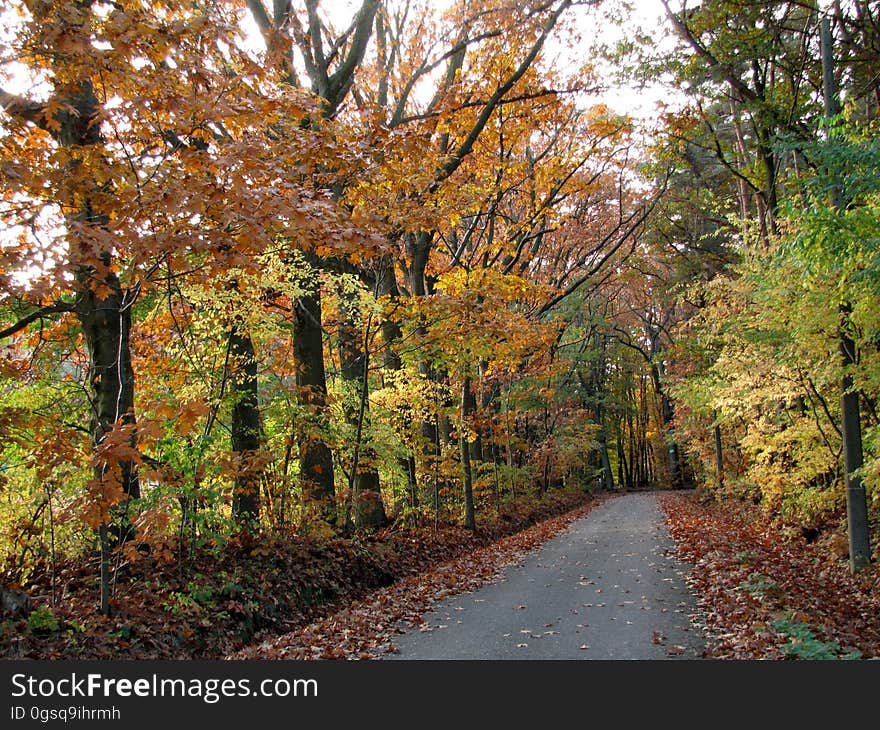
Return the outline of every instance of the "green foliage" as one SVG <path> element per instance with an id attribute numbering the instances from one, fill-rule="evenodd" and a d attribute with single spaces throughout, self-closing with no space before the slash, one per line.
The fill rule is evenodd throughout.
<path id="1" fill-rule="evenodd" d="M 46 606 L 39 606 L 32 611 L 28 617 L 27 625 L 29 630 L 33 632 L 52 632 L 59 631 L 61 627 L 61 623 L 50 607 Z"/>
<path id="2" fill-rule="evenodd" d="M 838 120 L 827 129 L 827 137 L 808 144 L 794 145 L 795 149 L 815 164 L 814 174 L 802 181 L 805 197 L 789 199 L 783 213 L 793 226 L 791 235 L 785 236 L 776 256 L 783 262 L 789 262 L 801 272 L 800 280 L 807 288 L 826 280 L 832 282 L 840 302 L 857 299 L 860 290 L 880 292 L 880 183 L 876 174 L 880 166 L 880 139 L 875 126 L 859 127 Z"/>
<path id="3" fill-rule="evenodd" d="M 866 257 L 857 255 L 858 241 L 837 239 L 838 248 L 817 243 L 823 219 L 803 210 L 788 222 L 777 246 L 751 249 L 729 275 L 699 288 L 706 305 L 690 324 L 681 348 L 682 356 L 702 358 L 703 366 L 690 371 L 671 389 L 684 406 L 679 413 L 679 430 L 701 462 L 705 479 L 717 489 L 711 428 L 720 424 L 725 445 L 726 492 L 744 495 L 756 487 L 767 509 L 786 520 L 809 527 L 820 527 L 841 517 L 844 503 L 841 474 L 839 325 L 838 302 L 846 300 L 853 306 L 848 325 L 861 355 L 852 373 L 856 386 L 871 403 L 880 395 L 880 359 L 873 344 L 877 335 L 876 290 L 870 276 L 859 276 Z M 863 479 L 870 494 L 876 494 L 878 446 L 870 419 L 864 441 L 866 458 Z"/>
<path id="4" fill-rule="evenodd" d="M 753 572 L 749 574 L 746 582 L 740 587 L 747 592 L 760 599 L 774 598 L 780 596 L 781 590 L 778 584 L 766 576 L 758 572 Z"/>
<path id="5" fill-rule="evenodd" d="M 822 641 L 816 637 L 815 633 L 809 625 L 790 617 L 785 617 L 772 622 L 771 626 L 783 637 L 789 641 L 781 647 L 784 654 L 787 659 L 821 660 L 857 660 L 862 658 L 862 653 L 858 650 L 854 650 L 845 654 L 837 641 Z"/>

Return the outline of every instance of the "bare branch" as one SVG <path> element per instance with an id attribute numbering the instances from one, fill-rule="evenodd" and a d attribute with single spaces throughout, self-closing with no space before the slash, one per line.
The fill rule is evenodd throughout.
<path id="1" fill-rule="evenodd" d="M 373 31 L 373 24 L 379 4 L 378 0 L 364 0 L 355 20 L 353 37 L 347 56 L 328 80 L 328 108 L 334 112 L 345 97 L 353 82 L 355 72 L 363 60 L 366 48 Z"/>
<path id="2" fill-rule="evenodd" d="M 662 187 L 650 202 L 627 228 L 606 254 L 583 275 L 570 284 L 566 289 L 543 305 L 537 312 L 538 316 L 543 315 L 563 300 L 575 292 L 585 283 L 591 279 L 620 248 L 626 240 L 630 239 L 643 224 L 654 209 L 665 192 L 666 184 Z M 604 240 L 609 240 L 613 234 L 609 234 Z M 630 217 L 627 222 L 632 221 L 634 217 Z"/>
<path id="3" fill-rule="evenodd" d="M 34 322 L 39 321 L 48 316 L 54 314 L 74 312 L 74 304 L 67 302 L 57 302 L 38 309 L 19 320 L 14 324 L 0 331 L 0 339 L 4 339 L 13 335 L 24 329 Z"/>

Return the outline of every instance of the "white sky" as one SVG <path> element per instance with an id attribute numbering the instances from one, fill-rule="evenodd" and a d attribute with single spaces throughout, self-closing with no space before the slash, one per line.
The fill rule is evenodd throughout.
<path id="1" fill-rule="evenodd" d="M 606 104 L 617 112 L 628 113 L 641 118 L 651 117 L 658 101 L 667 100 L 670 90 L 659 85 L 645 89 L 636 89 L 623 87 L 611 81 L 613 88 L 594 99 Z M 633 9 L 628 15 L 628 23 L 649 30 L 656 35 L 661 35 L 657 30 L 663 28 L 662 35 L 671 37 L 660 0 L 628 0 Z M 608 22 L 597 23 L 596 16 L 592 10 L 579 8 L 574 11 L 584 20 L 582 32 L 587 47 L 583 50 L 589 53 L 589 46 L 594 40 L 603 43 L 613 43 L 623 34 L 633 32 L 626 27 L 620 28 Z M 339 27 L 345 26 L 351 19 L 363 0 L 324 0 L 322 6 L 331 18 L 337 20 Z M 7 78 L 2 81 L 10 92 L 24 93 L 28 86 L 25 75 L 16 69 L 14 64 L 5 64 L 3 69 Z M 3 23 L 0 32 L 0 47 L 4 36 L 13 31 L 7 23 Z M 258 34 L 248 14 L 246 18 L 251 33 Z M 606 6 L 615 6 L 620 0 L 603 0 Z M 448 0 L 433 0 L 432 4 L 439 6 L 445 5 Z M 582 63 L 588 59 L 572 57 L 572 63 Z M 271 5 L 267 0 L 263 0 L 264 4 Z"/>
<path id="2" fill-rule="evenodd" d="M 658 35 L 671 36 L 671 29 L 667 29 L 667 22 L 661 0 L 626 0 L 633 7 L 628 16 L 627 27 L 619 28 L 610 22 L 597 25 L 595 11 L 581 7 L 573 10 L 583 21 L 582 33 L 588 47 L 594 40 L 603 43 L 612 43 L 627 33 L 632 33 L 631 25 Z M 613 82 L 614 88 L 593 98 L 594 102 L 606 104 L 616 112 L 630 114 L 638 118 L 649 118 L 653 116 L 658 101 L 668 101 L 669 89 L 658 85 L 643 89 L 627 88 Z M 337 30 L 346 27 L 362 4 L 362 0 L 323 0 L 322 8 L 337 26 Z M 248 14 L 244 22 L 251 33 L 258 34 L 255 25 Z M 449 0 L 432 0 L 432 5 L 441 8 L 449 4 Z M 616 7 L 621 0 L 603 0 L 606 6 Z M 583 64 L 586 58 L 573 56 L 570 62 Z M 575 53 L 583 53 L 583 49 L 575 49 Z M 547 46 L 554 52 L 552 43 Z M 262 1 L 268 5 L 268 0 Z"/>
<path id="3" fill-rule="evenodd" d="M 611 73 L 607 74 L 609 91 L 586 98 L 583 103 L 605 103 L 616 112 L 627 113 L 649 122 L 655 116 L 657 101 L 663 100 L 668 102 L 674 94 L 668 87 L 656 86 L 638 90 L 619 86 L 611 77 Z M 576 11 L 584 19 L 581 31 L 585 47 L 562 52 L 560 44 L 548 44 L 547 50 L 550 54 L 563 53 L 570 56 L 570 63 L 581 65 L 589 60 L 590 47 L 595 41 L 612 44 L 624 34 L 632 32 L 625 27 L 621 29 L 609 22 L 599 22 L 594 12 L 581 8 Z M 667 28 L 665 19 L 661 20 L 663 10 L 660 0 L 629 0 L 633 7 L 628 22 L 650 30 L 656 35 L 671 36 L 671 31 Z M 0 81 L 8 91 L 16 93 L 27 93 L 37 97 L 48 90 L 33 87 L 23 69 L 16 69 L 15 64 L 5 63 L 0 70 Z M 345 27 L 361 4 L 362 0 L 324 0 L 323 7 L 338 19 L 339 28 Z M 9 41 L 14 29 L 14 23 L 0 22 L 0 59 L 4 55 L 3 40 Z M 0 9 L 0 21 L 7 21 L 10 17 L 4 9 Z M 620 0 L 604 0 L 608 6 L 616 4 Z M 436 0 L 436 5 L 444 4 L 447 0 Z M 4 130 L 0 124 L 0 136 Z M 566 62 L 563 57 L 559 62 Z"/>

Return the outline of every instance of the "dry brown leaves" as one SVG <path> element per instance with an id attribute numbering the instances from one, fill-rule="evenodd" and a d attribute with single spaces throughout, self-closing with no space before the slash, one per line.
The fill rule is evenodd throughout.
<path id="1" fill-rule="evenodd" d="M 546 520 L 522 532 L 505 538 L 418 574 L 406 577 L 326 617 L 293 632 L 273 638 L 230 655 L 229 659 L 372 659 L 384 653 L 394 652 L 394 636 L 423 622 L 422 615 L 435 603 L 448 596 L 472 590 L 499 577 L 501 571 L 557 534 L 573 521 L 585 515 L 602 501 L 597 499 L 561 516 Z"/>
<path id="2" fill-rule="evenodd" d="M 694 566 L 691 583 L 699 599 L 709 640 L 708 656 L 712 658 L 755 659 L 778 659 L 790 657 L 799 639 L 780 627 L 779 621 L 808 628 L 818 642 L 830 643 L 839 657 L 856 649 L 866 658 L 880 656 L 880 572 L 875 566 L 852 577 L 845 561 L 834 559 L 821 545 L 783 535 L 778 528 L 766 523 L 757 509 L 741 503 L 701 504 L 694 494 L 664 493 L 660 498 L 680 559 Z"/>

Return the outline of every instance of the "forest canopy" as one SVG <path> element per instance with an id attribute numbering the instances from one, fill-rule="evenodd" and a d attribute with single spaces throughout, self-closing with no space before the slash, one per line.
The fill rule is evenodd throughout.
<path id="1" fill-rule="evenodd" d="M 362 536 L 378 529 L 462 525 L 471 531 L 555 494 L 696 486 L 712 499 L 751 499 L 786 528 L 823 540 L 847 532 L 847 508 L 861 505 L 862 525 L 848 525 L 850 559 L 857 569 L 871 558 L 868 538 L 880 507 L 879 141 L 880 15 L 868 0 L 820 3 L 745 0 L 661 1 L 650 10 L 663 20 L 641 30 L 625 20 L 632 9 L 620 0 L 498 0 L 317 2 L 114 0 L 12 0 L 5 5 L 0 57 L 0 566 L 6 581 L 22 587 L 63 560 L 93 556 L 100 574 L 100 609 L 110 614 L 116 573 L 147 555 L 174 561 L 229 541 Z M 659 90 L 657 106 L 639 115 L 612 101 L 620 85 Z"/>

